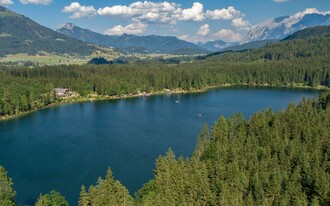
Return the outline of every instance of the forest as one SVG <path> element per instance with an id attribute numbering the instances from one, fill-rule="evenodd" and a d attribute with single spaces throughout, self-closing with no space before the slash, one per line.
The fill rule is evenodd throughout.
<path id="1" fill-rule="evenodd" d="M 247 120 L 240 114 L 234 114 L 227 119 L 222 117 L 211 127 L 204 125 L 198 138 L 195 150 L 190 158 L 176 157 L 170 148 L 167 154 L 156 159 L 153 179 L 147 183 L 132 197 L 124 186 L 114 178 L 110 167 L 103 178 L 99 178 L 95 185 L 82 186 L 78 206 L 121 205 L 297 205 L 330 205 L 330 92 L 325 92 L 313 100 L 304 99 L 296 106 L 292 104 L 284 111 L 274 113 L 271 109 L 257 113 Z M 29 68 L 24 67 L 0 65 L 0 118 L 38 109 L 64 101 L 53 93 L 53 89 L 59 87 L 68 88 L 83 97 L 94 95 L 109 97 L 118 97 L 133 95 L 139 92 L 159 92 L 165 89 L 174 90 L 178 89 L 190 92 L 216 87 L 232 85 L 257 86 L 290 87 L 304 86 L 314 88 L 320 87 L 330 89 L 330 38 L 326 30 L 321 27 L 318 35 L 310 31 L 267 46 L 263 48 L 237 52 L 218 53 L 184 63 L 163 62 L 158 60 L 147 60 L 130 64 L 51 66 Z M 16 205 L 15 200 L 16 193 L 13 188 L 13 182 L 4 168 L 0 166 L 0 205 L 10 206 Z M 48 194 L 41 194 L 35 206 L 67 206 L 68 202 L 58 191 L 52 191 Z"/>
<path id="2" fill-rule="evenodd" d="M 227 85 L 274 86 L 286 86 L 284 87 L 305 86 L 316 87 L 320 85 L 326 87 L 330 87 L 330 59 L 326 57 L 312 57 L 300 59 L 245 63 L 239 62 L 214 62 L 213 59 L 209 60 L 197 61 L 193 63 L 177 64 L 164 64 L 157 62 L 111 65 L 58 66 L 50 66 L 34 68 L 24 68 L 0 67 L 0 116 L 14 115 L 19 113 L 42 108 L 53 103 L 62 101 L 53 94 L 53 89 L 58 87 L 69 88 L 83 96 L 87 96 L 92 93 L 102 96 L 112 96 L 133 95 L 139 92 L 157 92 L 167 89 L 173 90 L 178 89 L 189 91 L 201 90 L 205 88 Z"/>
<path id="3" fill-rule="evenodd" d="M 330 88 L 330 27 L 317 27 L 312 29 L 307 29 L 293 35 L 289 38 L 276 43 L 272 43 L 262 48 L 238 52 L 217 53 L 183 63 L 178 60 L 161 60 L 157 59 L 140 61 L 134 63 L 101 65 L 93 64 L 93 60 L 89 64 L 80 66 L 76 65 L 67 66 L 63 65 L 36 67 L 25 67 L 0 65 L 0 117 L 9 116 L 41 108 L 62 101 L 53 94 L 53 89 L 57 87 L 68 88 L 78 93 L 82 98 L 92 94 L 107 97 L 117 97 L 134 95 L 140 92 L 159 92 L 165 89 L 176 90 L 183 90 L 189 92 L 227 85 L 262 86 L 289 87 L 304 86 L 315 87 L 322 86 L 326 88 Z"/>
<path id="4" fill-rule="evenodd" d="M 256 113 L 246 121 L 241 114 L 234 114 L 227 119 L 222 116 L 210 129 L 205 124 L 202 128 L 196 144 L 195 150 L 190 158 L 177 157 L 170 148 L 167 153 L 156 160 L 153 179 L 148 182 L 132 197 L 124 186 L 119 181 L 114 179 L 111 169 L 109 168 L 104 178 L 99 178 L 95 185 L 86 187 L 82 184 L 78 206 L 120 205 L 275 205 L 319 205 L 326 206 L 330 204 L 330 92 L 326 92 L 313 99 L 303 99 L 297 106 L 290 104 L 286 110 L 274 113 L 271 109 Z M 4 168 L 0 167 L 0 205 L 15 205 L 15 192 L 13 188 L 13 183 Z M 58 192 L 52 190 L 49 194 L 40 195 L 35 206 L 67 206 L 69 202 Z"/>

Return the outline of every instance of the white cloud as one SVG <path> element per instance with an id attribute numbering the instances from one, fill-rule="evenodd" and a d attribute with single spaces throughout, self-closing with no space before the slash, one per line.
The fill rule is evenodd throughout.
<path id="1" fill-rule="evenodd" d="M 205 19 L 204 13 L 203 10 L 203 5 L 201 3 L 197 2 L 195 2 L 191 8 L 185 9 L 182 10 L 181 15 L 179 18 L 179 20 L 186 21 L 201 21 Z"/>
<path id="2" fill-rule="evenodd" d="M 292 0 L 272 0 L 275 2 L 279 3 L 291 1 Z"/>
<path id="3" fill-rule="evenodd" d="M 3 6 L 14 4 L 15 3 L 11 0 L 0 0 L 0 5 L 4 5 Z"/>
<path id="4" fill-rule="evenodd" d="M 119 5 L 115 5 L 115 6 L 98 9 L 97 13 L 100 15 L 115 16 L 121 16 L 130 17 L 135 15 L 139 12 L 135 9 L 133 9 L 130 7 Z"/>
<path id="5" fill-rule="evenodd" d="M 105 31 L 105 34 L 110 35 L 121 35 L 125 33 L 128 34 L 139 34 L 144 33 L 147 27 L 147 25 L 142 23 L 134 23 L 126 26 L 118 25 Z"/>
<path id="6" fill-rule="evenodd" d="M 123 17 L 132 17 L 135 22 L 146 22 L 150 23 L 159 24 L 175 23 L 176 21 L 175 17 L 180 10 L 178 4 L 174 3 L 164 2 L 156 3 L 148 1 L 141 2 L 137 1 L 127 6 L 123 5 L 117 5 L 110 7 L 106 7 L 98 9 L 97 13 L 100 15 L 108 16 L 112 17 L 116 16 Z"/>
<path id="7" fill-rule="evenodd" d="M 237 28 L 245 28 L 250 26 L 250 25 L 249 21 L 245 20 L 241 17 L 240 18 L 236 18 L 232 20 L 232 24 L 231 25 Z"/>
<path id="8" fill-rule="evenodd" d="M 51 0 L 21 0 L 19 1 L 23 4 L 38 4 L 47 5 L 51 3 L 53 1 Z"/>
<path id="9" fill-rule="evenodd" d="M 77 2 L 72 2 L 69 6 L 65 6 L 63 10 L 62 11 L 66 13 L 72 13 L 72 15 L 68 18 L 76 19 L 85 17 L 92 16 L 96 15 L 96 9 L 92 6 L 82 6 Z"/>
<path id="10" fill-rule="evenodd" d="M 296 18 L 300 18 L 307 14 L 314 14 L 312 13 L 327 15 L 325 14 L 330 14 L 330 11 L 324 12 L 320 12 L 318 9 L 314 8 L 306 8 L 305 11 L 301 12 L 299 12 L 293 15 L 292 17 Z"/>
<path id="11" fill-rule="evenodd" d="M 285 27 L 290 27 L 298 22 L 307 14 L 316 14 L 325 15 L 330 14 L 330 11 L 321 12 L 315 8 L 308 8 L 301 12 L 298 12 L 287 18 L 283 20 Z"/>
<path id="12" fill-rule="evenodd" d="M 202 3 L 196 2 L 193 3 L 192 7 L 188 8 L 182 8 L 180 4 L 164 1 L 165 2 L 138 1 L 127 5 L 113 5 L 115 6 L 101 8 L 97 10 L 97 14 L 104 16 L 117 17 L 132 18 L 133 21 L 138 22 L 150 23 L 159 24 L 165 24 L 169 23 L 174 24 L 178 21 L 202 21 L 207 17 L 214 20 L 229 20 L 242 17 L 244 16 L 240 11 L 231 6 L 227 8 L 212 10 L 208 10 L 204 13 L 204 7 Z"/>
<path id="13" fill-rule="evenodd" d="M 204 24 L 206 25 L 202 25 L 199 29 L 198 28 L 197 35 L 202 36 L 207 36 L 208 35 L 210 31 L 209 26 L 208 24 Z"/>
<path id="14" fill-rule="evenodd" d="M 209 18 L 213 20 L 228 20 L 241 17 L 242 15 L 242 13 L 238 10 L 236 10 L 233 6 L 229 6 L 226 10 L 226 8 L 213 10 L 207 10 L 205 15 Z"/>
<path id="15" fill-rule="evenodd" d="M 178 21 L 199 21 L 204 20 L 203 5 L 197 2 L 194 3 L 191 8 L 182 9 L 180 5 L 176 3 L 164 1 L 165 2 L 156 2 L 146 1 L 142 2 L 138 1 L 127 5 L 117 5 L 110 7 L 106 7 L 98 9 L 97 12 L 100 15 L 104 16 L 117 17 L 132 18 L 133 21 L 151 24 L 174 24 Z"/>
<path id="16" fill-rule="evenodd" d="M 178 37 L 180 39 L 185 41 L 189 41 L 190 39 L 189 35 L 182 35 Z"/>
<path id="17" fill-rule="evenodd" d="M 216 33 L 211 36 L 215 39 L 217 39 L 222 40 L 228 42 L 237 42 L 241 40 L 242 38 L 241 34 L 237 33 L 234 32 L 234 31 L 227 29 L 224 29 L 220 30 Z"/>

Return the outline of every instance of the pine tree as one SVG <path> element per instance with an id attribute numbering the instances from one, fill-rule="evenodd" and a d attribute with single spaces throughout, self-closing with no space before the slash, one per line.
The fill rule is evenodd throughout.
<path id="1" fill-rule="evenodd" d="M 58 192 L 54 190 L 48 194 L 44 195 L 40 194 L 39 198 L 36 203 L 35 206 L 69 206 L 69 205 L 65 198 Z"/>
<path id="2" fill-rule="evenodd" d="M 7 172 L 1 165 L 0 167 L 0 205 L 8 206 L 12 206 L 16 205 L 15 200 L 16 193 L 14 189 L 13 188 L 13 182 L 11 178 L 7 176 Z"/>
<path id="3" fill-rule="evenodd" d="M 201 158 L 202 155 L 206 149 L 210 141 L 210 136 L 207 124 L 204 124 L 200 133 L 199 137 L 198 137 L 196 146 L 195 150 L 193 154 L 193 156 L 197 158 Z"/>
<path id="4" fill-rule="evenodd" d="M 80 206 L 88 206 L 90 205 L 89 198 L 88 194 L 84 185 L 82 185 L 79 199 L 78 204 Z"/>
<path id="5" fill-rule="evenodd" d="M 122 206 L 120 205 L 128 206 L 133 205 L 133 199 L 130 195 L 128 191 L 119 181 L 114 179 L 113 174 L 110 168 L 108 168 L 105 178 L 106 179 L 99 178 L 96 186 L 91 186 L 89 189 L 89 194 L 86 196 L 85 194 L 85 202 L 89 201 L 90 202 L 86 205 L 97 206 Z M 84 195 L 81 195 L 80 202 L 81 202 L 83 198 L 81 197 Z M 81 193 L 84 193 L 83 187 Z"/>

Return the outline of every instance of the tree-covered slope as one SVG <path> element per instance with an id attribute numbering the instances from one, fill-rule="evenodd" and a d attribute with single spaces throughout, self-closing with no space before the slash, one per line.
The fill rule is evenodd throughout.
<path id="1" fill-rule="evenodd" d="M 286 111 L 274 113 L 270 110 L 257 113 L 247 121 L 240 115 L 233 115 L 227 119 L 222 116 L 209 131 L 205 125 L 201 133 L 193 156 L 188 159 L 176 158 L 171 150 L 164 156 L 160 157 L 157 161 L 153 179 L 142 188 L 137 194 L 137 205 L 270 205 L 321 205 L 325 206 L 330 204 L 330 93 L 324 93 L 318 100 L 303 100 L 298 106 L 290 105 Z"/>
<path id="2" fill-rule="evenodd" d="M 0 43 L 1 47 L 0 52 L 0 56 L 3 56 L 9 54 L 26 53 L 31 54 L 35 54 L 40 51 L 51 53 L 62 54 L 68 53 L 66 54 L 88 55 L 97 50 L 95 46 L 92 46 L 64 35 L 56 32 L 50 29 L 40 25 L 28 18 L 11 11 L 5 8 L 0 6 Z"/>
<path id="3" fill-rule="evenodd" d="M 219 52 L 236 51 L 242 51 L 252 49 L 260 48 L 266 46 L 267 44 L 274 43 L 278 42 L 278 40 L 262 40 L 260 41 L 255 41 L 238 45 L 234 46 L 230 46 L 223 49 L 219 50 Z"/>
<path id="4" fill-rule="evenodd" d="M 284 40 L 302 39 L 312 38 L 325 37 L 330 37 L 330 26 L 316 26 L 318 27 L 307 28 L 303 30 L 297 32 L 285 38 Z"/>
<path id="5" fill-rule="evenodd" d="M 324 57 L 330 55 L 330 36 L 328 32 L 330 27 L 330 26 L 326 26 L 322 27 L 315 27 L 293 34 L 291 38 L 286 39 L 276 43 L 272 43 L 268 44 L 264 47 L 257 49 L 253 49 L 245 51 L 237 52 L 218 52 L 210 54 L 205 58 L 212 57 L 214 61 L 244 62 L 263 61 L 268 61 L 289 60 L 305 58 L 316 57 Z"/>

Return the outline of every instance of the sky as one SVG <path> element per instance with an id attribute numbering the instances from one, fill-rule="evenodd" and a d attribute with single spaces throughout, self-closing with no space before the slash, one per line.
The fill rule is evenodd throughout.
<path id="1" fill-rule="evenodd" d="M 330 11 L 330 0 L 198 0 L 139 1 L 133 0 L 78 0 L 74 1 L 66 0 L 0 0 L 0 5 L 4 6 L 12 10 L 28 17 L 40 24 L 55 30 L 65 23 L 73 23 L 78 26 L 83 28 L 87 28 L 99 33 L 111 35 L 120 35 L 124 33 L 139 35 L 147 35 L 176 36 L 181 39 L 187 40 L 193 42 L 203 42 L 220 39 L 229 42 L 240 41 L 246 34 L 252 26 L 260 23 L 268 19 L 283 16 L 291 16 L 298 12 L 311 11 L 319 12 L 321 13 Z"/>

